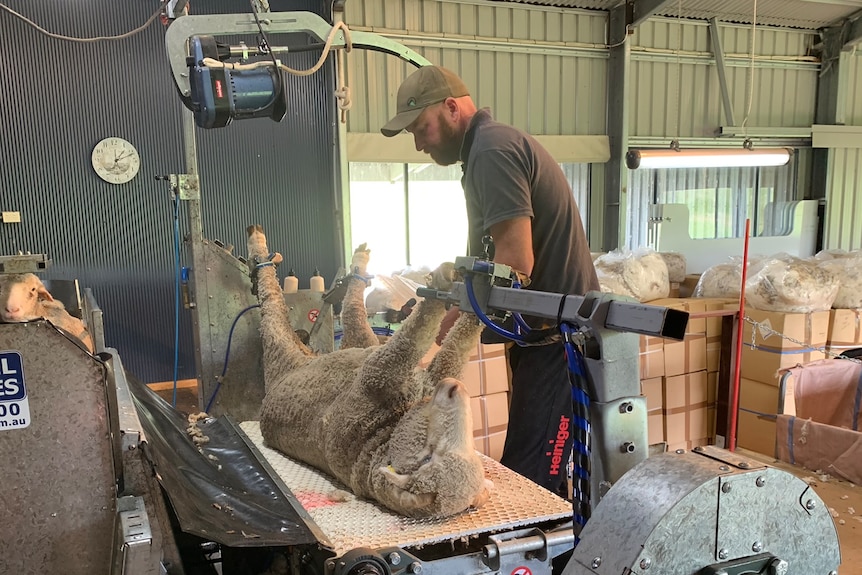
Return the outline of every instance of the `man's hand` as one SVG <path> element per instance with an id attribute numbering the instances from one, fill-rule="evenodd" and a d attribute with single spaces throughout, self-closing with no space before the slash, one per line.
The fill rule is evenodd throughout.
<path id="1" fill-rule="evenodd" d="M 441 322 L 441 326 L 436 339 L 436 344 L 441 346 L 443 340 L 458 318 L 460 314 L 460 308 L 457 306 L 452 306 L 448 311 Z"/>

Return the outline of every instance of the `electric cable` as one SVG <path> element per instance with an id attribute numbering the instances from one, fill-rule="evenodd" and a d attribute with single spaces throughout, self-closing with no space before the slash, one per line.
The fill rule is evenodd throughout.
<path id="1" fill-rule="evenodd" d="M 164 8 L 167 4 L 169 0 L 163 0 L 159 5 L 157 10 L 140 26 L 128 32 L 119 35 L 111 36 L 102 36 L 86 38 L 72 37 L 51 32 L 41 27 L 28 18 L 4 4 L 0 3 L 0 10 L 4 10 L 13 16 L 18 18 L 35 29 L 39 32 L 51 38 L 65 41 L 86 43 L 104 41 L 116 41 L 125 39 L 142 32 L 151 25 L 162 12 Z"/>
<path id="2" fill-rule="evenodd" d="M 573 520 L 583 528 L 591 515 L 591 489 L 590 485 L 591 463 L 590 399 L 587 389 L 587 377 L 582 353 L 575 344 L 575 336 L 576 332 L 571 324 L 564 322 L 559 325 L 563 339 L 569 379 L 572 391 L 572 409 L 573 415 L 571 427 L 573 441 L 572 446 L 573 471 L 572 475 L 573 491 Z M 579 537 L 575 536 L 575 546 L 579 541 Z"/>

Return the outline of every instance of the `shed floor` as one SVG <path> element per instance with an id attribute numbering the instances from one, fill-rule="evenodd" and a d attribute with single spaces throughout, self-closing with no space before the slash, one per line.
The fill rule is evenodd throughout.
<path id="1" fill-rule="evenodd" d="M 796 465 L 789 464 L 759 453 L 740 448 L 738 452 L 748 457 L 793 474 L 811 485 L 830 509 L 837 529 L 842 562 L 838 575 L 862 575 L 862 487 L 829 475 L 819 474 Z"/>

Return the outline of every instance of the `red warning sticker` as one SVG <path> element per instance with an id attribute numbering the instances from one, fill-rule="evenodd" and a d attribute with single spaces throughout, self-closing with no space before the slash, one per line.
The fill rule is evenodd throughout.
<path id="1" fill-rule="evenodd" d="M 524 566 L 520 566 L 513 570 L 510 575 L 532 575 L 532 572 L 528 567 Z"/>
<path id="2" fill-rule="evenodd" d="M 318 309 L 313 309 L 308 312 L 307 317 L 309 321 L 313 323 L 316 322 L 320 312 Z"/>

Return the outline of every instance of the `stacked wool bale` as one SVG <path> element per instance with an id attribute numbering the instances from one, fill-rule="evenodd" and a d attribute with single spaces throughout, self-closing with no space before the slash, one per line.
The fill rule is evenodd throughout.
<path id="1" fill-rule="evenodd" d="M 780 254 L 769 257 L 757 257 L 750 262 L 745 285 L 745 312 L 740 370 L 741 374 L 737 436 L 740 446 L 770 455 L 774 455 L 775 437 L 774 415 L 778 412 L 782 370 L 824 358 L 823 348 L 826 344 L 830 309 L 838 291 L 838 283 L 833 274 L 819 266 L 816 261 Z M 706 277 L 717 278 L 724 276 L 728 290 L 732 285 L 731 274 L 739 273 L 741 279 L 741 264 L 734 262 L 735 271 L 708 269 L 702 279 L 702 294 L 719 286 L 719 281 L 706 282 Z"/>
<path id="2" fill-rule="evenodd" d="M 461 380 L 468 390 L 473 414 L 473 430 L 475 449 L 498 461 L 501 457 L 508 424 L 509 404 L 509 380 L 508 363 L 505 356 L 505 344 L 479 344 L 471 353 L 467 363 L 463 369 Z M 439 348 L 435 343 L 418 365 L 425 368 Z"/>
<path id="3" fill-rule="evenodd" d="M 670 292 L 670 283 L 667 265 L 661 255 L 651 250 L 644 249 L 639 251 L 616 250 L 600 256 L 594 260 L 594 264 L 602 292 L 618 294 L 630 297 L 641 302 L 667 297 Z"/>
<path id="4" fill-rule="evenodd" d="M 815 258 L 821 267 L 835 276 L 839 284 L 839 289 L 831 309 L 826 344 L 826 353 L 829 358 L 839 355 L 849 350 L 862 347 L 862 250 L 848 252 L 841 250 L 820 251 Z"/>

